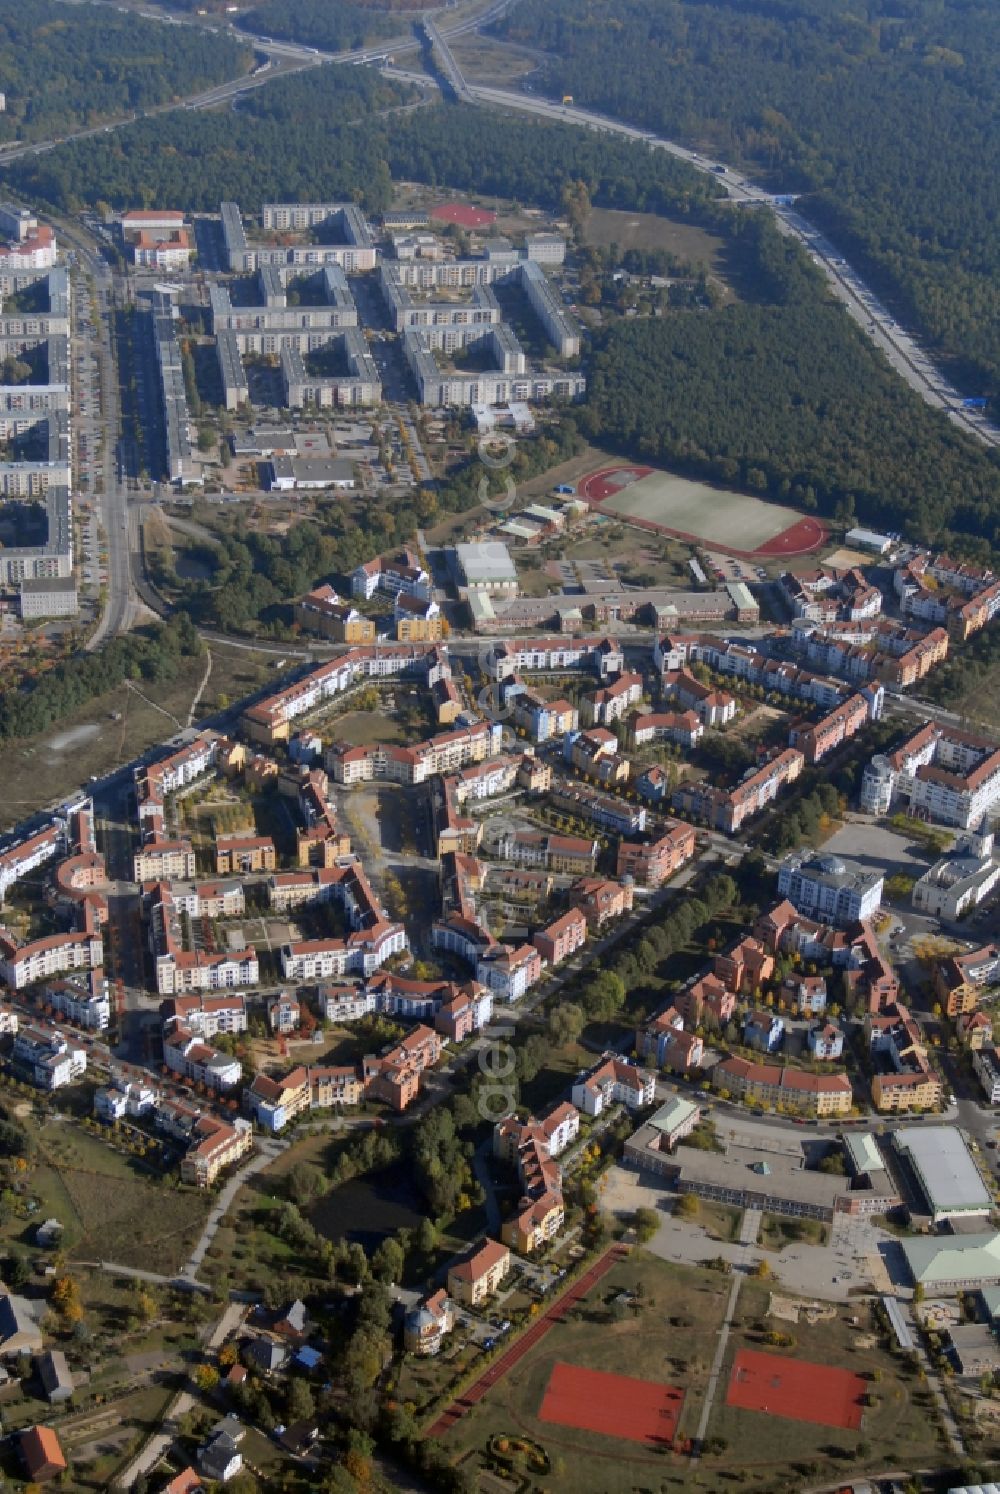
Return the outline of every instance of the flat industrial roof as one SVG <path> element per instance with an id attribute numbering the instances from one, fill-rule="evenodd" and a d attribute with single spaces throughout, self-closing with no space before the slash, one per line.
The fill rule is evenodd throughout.
<path id="1" fill-rule="evenodd" d="M 993 1202 L 963 1137 L 956 1127 L 942 1126 L 906 1127 L 895 1132 L 894 1143 L 910 1160 L 934 1213 L 990 1212 Z"/>
<path id="2" fill-rule="evenodd" d="M 461 543 L 455 547 L 456 558 L 468 582 L 487 580 L 516 581 L 516 568 L 505 545 L 497 540 L 478 543 Z"/>

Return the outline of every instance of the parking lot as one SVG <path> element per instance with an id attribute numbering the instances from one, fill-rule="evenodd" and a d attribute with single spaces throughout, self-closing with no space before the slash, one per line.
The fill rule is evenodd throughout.
<path id="1" fill-rule="evenodd" d="M 931 859 L 916 841 L 884 826 L 859 820 L 851 820 L 823 845 L 824 853 L 835 854 L 866 869 L 884 871 L 887 878 L 899 874 L 917 878 L 931 865 Z"/>

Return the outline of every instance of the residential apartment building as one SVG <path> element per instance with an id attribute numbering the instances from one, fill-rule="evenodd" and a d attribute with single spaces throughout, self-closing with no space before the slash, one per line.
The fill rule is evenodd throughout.
<path id="1" fill-rule="evenodd" d="M 689 749 L 695 747 L 703 737 L 705 728 L 701 717 L 693 710 L 675 712 L 658 712 L 635 714 L 629 719 L 629 736 L 633 747 L 639 747 L 652 743 L 675 743 Z"/>
<path id="2" fill-rule="evenodd" d="M 772 757 L 761 767 L 749 773 L 734 789 L 727 791 L 705 783 L 685 784 L 675 790 L 671 802 L 675 809 L 707 822 L 714 829 L 733 834 L 776 799 L 785 786 L 798 778 L 804 766 L 804 756 L 798 749 L 788 748 Z"/>
<path id="3" fill-rule="evenodd" d="M 214 1116 L 205 1114 L 199 1117 L 195 1125 L 188 1150 L 182 1158 L 180 1168 L 182 1181 L 191 1185 L 204 1188 L 213 1186 L 223 1172 L 251 1152 L 253 1148 L 252 1129 L 246 1120 L 236 1119 L 231 1123 L 224 1122 Z"/>
<path id="4" fill-rule="evenodd" d="M 446 636 L 446 623 L 439 604 L 433 600 L 424 600 L 401 591 L 395 596 L 393 617 L 397 640 L 405 642 L 438 642 Z"/>
<path id="5" fill-rule="evenodd" d="M 778 871 L 778 890 L 780 895 L 789 899 L 799 911 L 829 923 L 844 925 L 869 920 L 876 915 L 881 905 L 884 883 L 884 874 L 849 865 L 845 860 L 831 853 L 807 853 L 795 852 L 785 857 Z"/>
<path id="6" fill-rule="evenodd" d="M 44 1003 L 52 1008 L 57 1015 L 76 1025 L 92 1031 L 105 1031 L 110 1027 L 112 1010 L 109 986 L 101 971 L 95 970 L 90 980 L 60 980 L 48 983 L 43 992 Z"/>
<path id="7" fill-rule="evenodd" d="M 587 921 L 582 911 L 575 907 L 544 929 L 534 934 L 532 940 L 542 959 L 549 968 L 554 968 L 585 945 L 587 934 Z"/>
<path id="8" fill-rule="evenodd" d="M 736 698 L 728 692 L 703 682 L 685 669 L 675 670 L 666 669 L 661 676 L 661 692 L 664 699 L 674 701 L 686 712 L 693 711 L 706 727 L 721 728 L 727 724 L 735 717 L 737 706 Z"/>
<path id="9" fill-rule="evenodd" d="M 892 754 L 879 754 L 866 766 L 861 789 L 862 807 L 870 813 L 886 814 L 900 800 L 914 816 L 967 830 L 980 825 L 987 829 L 1000 800 L 1000 748 L 991 742 L 940 722 L 927 722 Z"/>
<path id="10" fill-rule="evenodd" d="M 972 1065 L 988 1103 L 992 1105 L 1000 1104 L 1000 1058 L 993 1046 L 975 1049 L 972 1054 Z"/>
<path id="11" fill-rule="evenodd" d="M 712 954 L 712 972 L 731 990 L 740 995 L 751 996 L 774 974 L 775 960 L 758 940 L 750 936 L 744 936 L 736 941 L 729 950 Z"/>
<path id="12" fill-rule="evenodd" d="M 190 841 L 183 839 L 173 840 L 154 838 L 145 842 L 140 851 L 133 856 L 133 880 L 137 882 L 168 882 L 172 880 L 192 880 L 196 873 L 196 862 L 195 853 Z"/>
<path id="13" fill-rule="evenodd" d="M 229 873 L 255 873 L 273 871 L 277 863 L 276 850 L 272 839 L 268 836 L 236 835 L 217 836 L 215 844 L 215 869 L 217 874 L 222 875 Z"/>
<path id="14" fill-rule="evenodd" d="M 789 736 L 789 745 L 802 751 L 807 763 L 815 764 L 863 728 L 870 719 L 869 701 L 862 695 L 856 694 L 836 707 L 815 725 L 794 726 Z"/>
<path id="15" fill-rule="evenodd" d="M 608 1053 L 589 1070 L 581 1074 L 573 1084 L 571 1096 L 573 1105 L 588 1116 L 597 1117 L 613 1104 L 621 1103 L 630 1111 L 641 1109 L 653 1103 L 655 1095 L 655 1076 L 612 1053 Z"/>
<path id="16" fill-rule="evenodd" d="M 934 989 L 948 1016 L 954 1018 L 974 1011 L 991 988 L 1000 984 L 1000 947 L 990 944 L 971 951 L 951 956 L 937 963 L 934 972 Z"/>
<path id="17" fill-rule="evenodd" d="M 40 831 L 8 846 L 0 854 L 0 905 L 2 905 L 7 893 L 15 883 L 58 854 L 66 845 L 65 825 L 53 822 Z"/>
<path id="18" fill-rule="evenodd" d="M 25 1073 L 35 1086 L 47 1090 L 53 1090 L 67 1086 L 83 1076 L 87 1067 L 87 1055 L 84 1048 L 72 1044 L 59 1030 L 30 1023 L 20 1025 L 14 1039 L 12 1058 L 15 1069 Z"/>
<path id="19" fill-rule="evenodd" d="M 496 841 L 496 857 L 520 867 L 537 867 L 556 873 L 578 874 L 593 871 L 598 849 L 597 842 L 591 839 L 512 829 L 503 832 Z"/>
<path id="20" fill-rule="evenodd" d="M 257 983 L 259 979 L 259 963 L 253 946 L 233 952 L 186 948 L 179 907 L 167 882 L 156 884 L 148 900 L 150 948 L 154 958 L 158 993 L 165 996 L 204 991 L 231 990 Z"/>
<path id="21" fill-rule="evenodd" d="M 941 1081 L 931 1066 L 919 1028 L 903 1004 L 897 1002 L 879 1014 L 869 1014 L 866 1020 L 866 1030 L 875 1071 L 871 1087 L 873 1104 L 879 1112 L 925 1111 L 940 1106 L 943 1092 Z"/>
<path id="22" fill-rule="evenodd" d="M 593 693 L 584 697 L 581 706 L 581 718 L 585 725 L 609 727 L 616 721 L 624 719 L 630 709 L 641 699 L 643 692 L 642 676 L 634 672 L 621 675 Z"/>
<path id="23" fill-rule="evenodd" d="M 404 1316 L 403 1336 L 404 1350 L 420 1357 L 432 1356 L 439 1352 L 444 1339 L 453 1329 L 455 1322 L 454 1307 L 444 1289 L 439 1289 L 422 1297 Z"/>
<path id="24" fill-rule="evenodd" d="M 475 1309 L 498 1291 L 509 1272 L 511 1264 L 510 1250 L 499 1242 L 487 1239 L 460 1261 L 450 1267 L 447 1279 L 447 1293 L 453 1299 Z"/>
<path id="25" fill-rule="evenodd" d="M 357 646 L 336 658 L 318 666 L 296 682 L 246 710 L 240 720 L 250 739 L 269 745 L 288 740 L 294 720 L 336 698 L 361 680 L 378 680 L 410 675 L 430 685 L 449 671 L 442 645 L 430 646 L 395 643 L 386 645 Z"/>
<path id="26" fill-rule="evenodd" d="M 645 830 L 647 814 L 646 806 L 633 804 L 596 790 L 568 786 L 552 791 L 551 800 L 554 806 L 590 820 L 599 828 L 621 835 L 634 835 Z"/>
<path id="27" fill-rule="evenodd" d="M 160 1014 L 165 1024 L 174 1021 L 206 1040 L 220 1035 L 246 1032 L 248 1025 L 247 1004 L 245 996 L 241 994 L 210 996 L 195 994 L 176 996 L 161 1003 Z"/>
<path id="28" fill-rule="evenodd" d="M 765 1106 L 780 1106 L 785 1110 L 821 1117 L 846 1115 L 852 1106 L 852 1089 L 847 1073 L 817 1074 L 776 1064 L 756 1063 L 737 1057 L 731 1057 L 719 1063 L 712 1071 L 713 1084 L 720 1092 L 732 1094 Z"/>
<path id="29" fill-rule="evenodd" d="M 632 885 L 598 877 L 586 877 L 573 884 L 569 891 L 570 905 L 582 913 L 590 932 L 598 931 L 608 923 L 615 921 L 631 911 L 634 898 L 634 891 Z"/>
<path id="30" fill-rule="evenodd" d="M 219 1093 L 225 1093 L 238 1087 L 242 1081 L 242 1065 L 240 1061 L 209 1046 L 189 1029 L 178 1025 L 171 1025 L 163 1039 L 163 1056 L 165 1065 L 175 1073 L 195 1083 L 203 1084 Z"/>
<path id="31" fill-rule="evenodd" d="M 514 719 L 517 725 L 523 727 L 537 744 L 541 744 L 579 728 L 579 712 L 569 701 L 562 699 L 550 701 L 534 690 L 525 689 L 514 697 Z"/>
<path id="32" fill-rule="evenodd" d="M 21 990 L 39 981 L 71 971 L 99 970 L 103 965 L 103 942 L 88 904 L 83 907 L 84 926 L 81 930 L 45 936 L 20 946 L 6 931 L 0 933 L 0 980 L 12 990 Z"/>
<path id="33" fill-rule="evenodd" d="M 430 600 L 432 593 L 432 583 L 429 575 L 415 552 L 405 549 L 393 555 L 381 555 L 358 566 L 352 574 L 351 581 L 353 595 L 370 599 L 379 590 L 394 596 L 401 594 L 411 595 L 423 600 Z"/>
<path id="34" fill-rule="evenodd" d="M 647 843 L 620 841 L 617 854 L 616 873 L 619 878 L 630 876 L 638 886 L 656 889 L 671 877 L 694 856 L 697 843 L 694 828 L 677 821 L 668 821 L 667 826 L 654 841 Z"/>
<path id="35" fill-rule="evenodd" d="M 510 1003 L 520 999 L 542 976 L 541 954 L 532 944 L 526 944 L 514 949 L 504 945 L 494 943 L 478 955 L 476 962 L 476 979 L 491 990 L 497 1000 Z"/>
<path id="36" fill-rule="evenodd" d="M 351 644 L 374 644 L 376 636 L 376 626 L 374 620 L 363 615 L 350 603 L 341 599 L 332 587 L 326 584 L 316 588 L 297 601 L 294 608 L 294 619 L 305 631 L 317 633 L 334 641 Z"/>

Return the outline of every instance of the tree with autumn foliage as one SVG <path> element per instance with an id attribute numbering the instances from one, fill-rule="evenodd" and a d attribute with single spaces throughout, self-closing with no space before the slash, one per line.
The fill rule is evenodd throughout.
<path id="1" fill-rule="evenodd" d="M 77 1281 L 71 1276 L 67 1274 L 55 1278 L 50 1300 L 64 1328 L 71 1328 L 83 1320 L 84 1312 Z"/>

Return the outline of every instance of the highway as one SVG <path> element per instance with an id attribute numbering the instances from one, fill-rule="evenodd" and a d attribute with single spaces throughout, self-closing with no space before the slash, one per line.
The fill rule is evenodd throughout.
<path id="1" fill-rule="evenodd" d="M 467 82 L 447 42 L 480 29 L 503 15 L 513 0 L 495 0 L 484 8 L 448 24 L 426 11 L 421 18 L 422 29 L 446 78 L 459 100 L 574 124 L 648 144 L 650 148 L 663 150 L 716 181 L 735 203 L 772 209 L 782 230 L 801 244 L 825 276 L 832 292 L 901 377 L 932 407 L 946 414 L 957 428 L 989 448 L 1000 448 L 1000 427 L 962 406 L 963 397 L 934 363 L 914 335 L 899 325 L 857 271 L 850 266 L 833 244 L 809 223 L 795 203 L 781 202 L 741 173 L 676 142 L 596 112 L 508 89 Z M 333 53 L 244 31 L 230 24 L 226 33 L 268 58 L 268 68 L 147 112 L 150 118 L 179 109 L 193 110 L 216 107 L 289 72 L 330 64 L 382 63 L 385 76 L 430 88 L 436 81 L 394 66 L 396 58 L 421 51 L 422 40 L 415 31 L 345 52 Z M 63 140 L 16 145 L 0 152 L 0 163 L 51 150 Z M 135 122 L 135 114 L 67 135 L 66 140 L 85 139 Z M 206 25 L 202 18 L 173 16 L 166 12 L 142 11 L 144 17 L 167 24 Z M 435 12 L 442 19 L 448 10 Z"/>
<path id="2" fill-rule="evenodd" d="M 461 101 L 509 109 L 647 143 L 651 148 L 663 150 L 719 183 L 735 203 L 772 209 L 783 232 L 798 240 L 824 275 L 832 292 L 881 351 L 898 374 L 933 408 L 945 412 L 956 427 L 988 447 L 1000 448 L 1000 428 L 963 407 L 961 393 L 951 385 L 913 335 L 897 324 L 872 290 L 826 237 L 813 228 L 795 205 L 780 202 L 746 176 L 684 146 L 602 114 L 511 90 L 468 83 L 446 42 L 451 33 L 425 22 L 448 81 Z"/>

